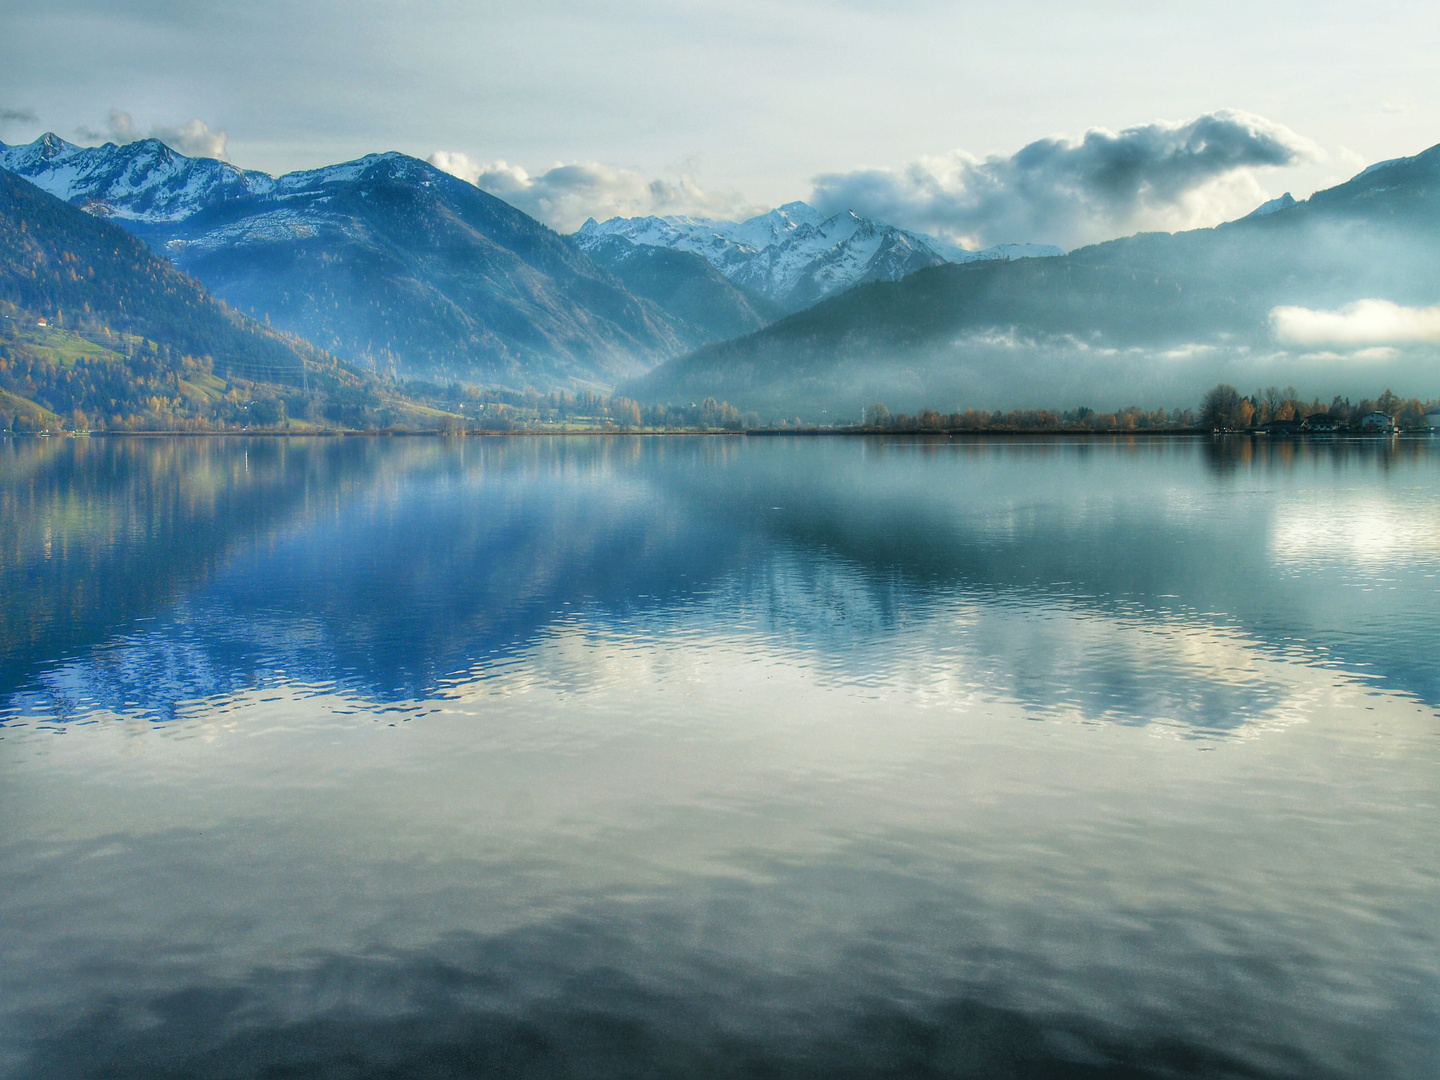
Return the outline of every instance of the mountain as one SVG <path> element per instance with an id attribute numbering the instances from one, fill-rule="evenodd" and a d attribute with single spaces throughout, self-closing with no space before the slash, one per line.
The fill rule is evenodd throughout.
<path id="1" fill-rule="evenodd" d="M 754 309 L 739 293 L 710 303 L 725 332 L 705 321 L 702 303 L 673 318 L 654 302 L 637 296 L 573 244 L 504 202 L 417 159 L 393 153 L 373 155 L 340 165 L 275 177 L 212 160 L 188 158 L 153 140 L 84 149 L 48 134 L 26 146 L 0 147 L 0 165 L 94 215 L 109 218 L 142 238 L 228 303 L 361 365 L 408 375 L 512 386 L 605 386 L 730 330 L 755 328 Z"/>
<path id="2" fill-rule="evenodd" d="M 878 400 L 894 408 L 1003 408 L 1055 406 L 1194 405 L 1200 392 L 1220 379 L 1243 386 L 1293 383 L 1324 394 L 1350 392 L 1357 370 L 1370 382 L 1390 381 L 1398 392 L 1430 397 L 1440 385 L 1440 349 L 1422 333 L 1386 332 L 1348 321 L 1347 306 L 1368 299 L 1421 309 L 1440 303 L 1440 146 L 1421 154 L 1372 167 L 1345 184 L 1218 227 L 1176 234 L 1145 234 L 1083 248 L 1062 257 L 935 266 L 898 281 L 862 285 L 738 341 L 710 346 L 668 363 L 621 389 L 643 400 L 696 400 L 710 395 L 766 415 L 857 416 L 864 405 Z"/>
<path id="3" fill-rule="evenodd" d="M 1286 192 L 1279 197 L 1267 201 L 1245 216 L 1246 219 L 1264 217 L 1276 212 L 1287 209 L 1296 205 L 1296 201 L 1290 192 Z"/>
<path id="4" fill-rule="evenodd" d="M 0 170 L 0 300 L 57 324 L 101 323 L 114 331 L 137 335 L 194 356 L 210 356 L 245 373 L 278 382 L 302 380 L 303 361 L 297 347 L 216 302 L 204 289 L 118 227 L 78 211 L 7 171 Z"/>
<path id="5" fill-rule="evenodd" d="M 589 219 L 573 237 L 582 250 L 591 251 L 604 241 L 618 237 L 640 246 L 680 250 L 700 255 L 729 280 L 793 312 L 863 282 L 897 280 L 919 270 L 944 263 L 1059 255 L 1060 249 L 1044 245 L 1005 245 L 973 253 L 925 235 L 910 232 L 845 211 L 828 218 L 803 202 L 794 202 L 740 223 L 682 216 L 615 218 L 601 224 Z"/>
<path id="6" fill-rule="evenodd" d="M 8 146 L 0 142 L 0 167 L 24 177 L 53 195 L 94 214 L 127 223 L 155 225 L 182 221 L 201 211 L 237 197 L 274 193 L 278 181 L 263 173 L 243 170 L 215 159 L 185 157 L 153 138 L 121 146 L 78 147 L 49 132 L 28 145 Z"/>
<path id="7" fill-rule="evenodd" d="M 600 237 L 583 248 L 592 260 L 615 276 L 634 295 L 654 302 L 672 321 L 678 333 L 699 345 L 743 336 L 769 325 L 787 313 L 777 304 L 727 279 L 699 254 L 674 248 L 637 244 L 617 236 Z"/>
<path id="8" fill-rule="evenodd" d="M 289 415 L 356 421 L 381 400 L 361 376 L 303 341 L 286 337 L 227 307 L 124 229 L 72 207 L 6 170 L 0 170 L 0 424 L 18 428 L 67 423 L 77 427 L 161 427 L 170 429 L 276 424 Z"/>

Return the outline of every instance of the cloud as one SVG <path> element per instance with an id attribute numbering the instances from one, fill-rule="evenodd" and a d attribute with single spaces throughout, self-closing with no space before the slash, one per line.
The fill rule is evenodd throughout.
<path id="1" fill-rule="evenodd" d="M 1275 307 L 1269 315 L 1274 335 L 1283 342 L 1303 345 L 1345 345 L 1378 346 L 1429 342 L 1440 343 L 1440 305 L 1426 308 L 1408 307 L 1379 299 L 1363 299 L 1332 311 L 1310 309 L 1296 306 Z M 1374 358 L 1389 350 L 1369 349 L 1360 358 Z"/>
<path id="2" fill-rule="evenodd" d="M 847 209 L 900 225 L 936 233 L 973 248 L 1008 242 L 1046 242 L 1073 246 L 1140 229 L 1179 229 L 1214 223 L 1251 208 L 1266 197 L 1252 171 L 1321 159 L 1321 149 L 1284 126 L 1247 113 L 1222 109 L 1183 123 L 1158 122 L 1114 132 L 1095 127 L 1077 139 L 1054 137 L 1033 142 L 1010 157 L 978 158 L 962 151 L 921 159 L 901 171 L 874 169 L 821 175 L 814 180 L 813 204 L 827 213 Z"/>
<path id="3" fill-rule="evenodd" d="M 503 160 L 482 164 L 461 153 L 437 151 L 429 156 L 429 163 L 498 197 L 561 232 L 572 232 L 591 216 L 601 221 L 614 216 L 641 216 L 655 214 L 688 214 L 717 217 L 747 215 L 762 209 L 744 205 L 736 196 L 711 194 L 702 190 L 687 171 L 676 180 L 648 179 L 639 171 L 590 162 L 559 164 L 538 176 Z"/>
<path id="4" fill-rule="evenodd" d="M 112 141 L 121 145 L 136 141 L 145 137 L 141 132 L 136 129 L 130 114 L 117 108 L 111 108 L 103 128 L 97 129 L 84 126 L 77 128 L 75 133 L 77 137 L 91 141 Z"/>
<path id="5" fill-rule="evenodd" d="M 76 133 L 84 139 L 112 141 L 122 145 L 148 137 L 157 139 L 185 156 L 224 159 L 228 137 L 225 130 L 213 130 L 197 117 L 177 126 L 161 125 L 152 126 L 147 136 L 137 128 L 130 114 L 117 108 L 111 108 L 104 129 L 80 128 Z"/>
<path id="6" fill-rule="evenodd" d="M 224 159 L 228 136 L 224 130 L 212 130 L 200 119 L 192 119 L 178 127 L 156 126 L 151 129 L 151 135 L 184 155 Z"/>
<path id="7" fill-rule="evenodd" d="M 11 123 L 26 123 L 33 124 L 38 123 L 38 116 L 34 109 L 27 108 L 0 108 L 0 122 Z"/>

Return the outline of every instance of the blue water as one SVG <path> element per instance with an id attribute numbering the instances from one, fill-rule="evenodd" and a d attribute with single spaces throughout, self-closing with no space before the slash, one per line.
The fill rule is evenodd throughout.
<path id="1" fill-rule="evenodd" d="M 18 1077 L 1437 1077 L 1440 1067 L 1440 446 L 1426 441 L 932 440 L 732 437 L 562 439 L 97 439 L 0 441 L 0 1075 Z"/>

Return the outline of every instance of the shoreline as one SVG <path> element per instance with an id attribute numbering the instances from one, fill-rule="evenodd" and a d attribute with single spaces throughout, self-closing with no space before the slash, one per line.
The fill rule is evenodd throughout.
<path id="1" fill-rule="evenodd" d="M 332 429 L 305 431 L 266 429 L 200 431 L 188 430 L 105 430 L 82 432 L 0 432 L 0 437 L 17 439 L 132 438 L 295 438 L 300 439 L 353 438 L 435 438 L 454 439 L 487 438 L 644 437 L 847 437 L 910 439 L 1060 439 L 1133 438 L 1150 439 L 1210 437 L 1216 439 L 1242 438 L 1277 443 L 1315 443 L 1351 439 L 1433 438 L 1433 429 L 1418 429 L 1388 433 L 1344 432 L 1291 436 L 1274 436 L 1252 431 L 1210 431 L 1199 428 L 1111 430 L 1063 429 L 949 429 L 889 430 L 857 428 L 664 429 L 627 429 L 605 428 L 559 430 L 457 431 L 398 429 Z"/>

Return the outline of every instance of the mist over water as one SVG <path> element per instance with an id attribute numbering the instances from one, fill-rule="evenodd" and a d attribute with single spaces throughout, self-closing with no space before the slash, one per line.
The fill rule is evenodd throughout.
<path id="1" fill-rule="evenodd" d="M 1440 786 L 1440 453 L 1430 441 L 961 440 L 641 438 L 593 439 L 119 439 L 0 441 L 0 1075 L 19 1077 L 484 1076 L 1429 1077 L 1440 1057 L 1440 920 L 1435 793 Z"/>

